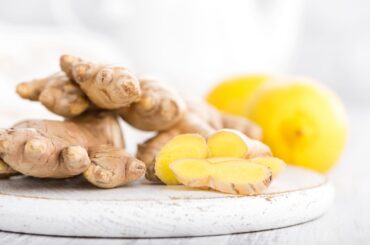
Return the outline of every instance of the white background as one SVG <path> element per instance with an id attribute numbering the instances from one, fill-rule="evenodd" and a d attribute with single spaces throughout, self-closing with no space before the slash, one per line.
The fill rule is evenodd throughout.
<path id="1" fill-rule="evenodd" d="M 68 1 L 26 0 L 0 0 L 0 114 L 8 120 L 0 120 L 0 127 L 9 126 L 10 121 L 32 117 L 54 117 L 37 104 L 21 100 L 14 94 L 14 86 L 17 82 L 48 74 L 57 69 L 57 57 L 62 52 L 76 53 L 81 55 L 114 62 L 121 62 L 141 73 L 149 73 L 160 76 L 184 93 L 204 94 L 212 85 L 226 76 L 236 73 L 261 72 L 305 75 L 317 79 L 337 92 L 345 103 L 350 118 L 350 136 L 348 145 L 342 160 L 330 174 L 337 190 L 337 197 L 333 207 L 325 217 L 312 223 L 286 229 L 241 235 L 207 238 L 171 240 L 172 243 L 183 244 L 194 242 L 203 243 L 217 242 L 236 244 L 251 242 L 267 244 L 357 244 L 369 243 L 369 216 L 368 207 L 370 203 L 368 188 L 370 184 L 368 150 L 370 131 L 370 80 L 370 2 L 365 0 L 273 0 L 215 1 L 173 0 L 170 7 L 165 0 L 151 1 L 115 1 L 81 0 L 68 5 Z M 0 241 L 7 243 L 14 240 L 20 244 L 25 241 L 71 243 L 70 239 L 26 236 L 0 233 Z M 176 50 L 173 45 L 178 37 L 183 37 L 182 46 Z M 120 242 L 119 240 L 94 240 L 94 244 Z M 190 37 L 182 34 L 195 31 L 198 36 Z M 91 240 L 75 240 L 75 244 L 85 242 L 90 244 Z M 161 40 L 171 38 L 165 46 Z M 211 40 L 221 33 L 217 42 Z M 233 52 L 224 52 L 228 47 Z M 221 46 L 220 53 L 215 52 Z M 222 59 L 217 59 L 221 53 Z M 159 55 L 158 60 L 153 59 Z"/>

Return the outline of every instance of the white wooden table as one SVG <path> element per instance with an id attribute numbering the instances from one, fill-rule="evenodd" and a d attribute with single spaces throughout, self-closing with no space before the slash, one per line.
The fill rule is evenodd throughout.
<path id="1" fill-rule="evenodd" d="M 260 232 L 222 236 L 189 238 L 159 239 L 110 239 L 76 238 L 56 237 L 29 235 L 3 232 L 0 232 L 0 244 L 87 244 L 91 245 L 100 244 L 293 244 L 370 244 L 370 171 L 370 159 L 366 157 L 366 153 L 370 152 L 370 112 L 361 111 L 351 113 L 350 122 L 351 126 L 349 144 L 340 164 L 337 167 L 330 175 L 330 177 L 336 188 L 336 194 L 335 203 L 326 215 L 319 219 L 311 222 L 287 228 Z"/>

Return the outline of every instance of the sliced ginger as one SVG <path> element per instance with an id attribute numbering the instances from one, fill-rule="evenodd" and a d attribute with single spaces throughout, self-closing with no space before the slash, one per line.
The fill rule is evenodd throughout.
<path id="1" fill-rule="evenodd" d="M 274 157 L 258 157 L 249 159 L 252 162 L 264 165 L 270 169 L 273 177 L 277 176 L 285 167 L 286 166 L 285 162 L 278 158 Z M 215 157 L 211 158 L 206 159 L 212 163 L 219 163 L 229 161 L 237 161 L 241 160 L 241 158 L 229 157 Z"/>
<path id="2" fill-rule="evenodd" d="M 155 165 L 154 167 L 156 176 L 164 183 L 168 185 L 174 185 L 179 183 L 169 166 L 173 162 L 180 159 L 189 158 L 194 158 L 205 159 L 208 155 L 208 148 L 205 139 L 201 136 L 197 134 L 182 134 L 175 137 L 166 144 L 160 151 L 156 158 Z"/>
<path id="3" fill-rule="evenodd" d="M 256 157 L 258 158 L 253 158 L 249 160 L 252 161 L 252 162 L 264 165 L 270 169 L 272 173 L 272 176 L 275 177 L 284 169 L 286 165 L 284 161 L 278 158 L 274 157 Z"/>
<path id="4" fill-rule="evenodd" d="M 236 130 L 230 129 L 222 129 L 210 136 L 207 140 L 207 145 L 208 143 L 210 157 L 226 157 L 247 158 L 251 158 L 259 156 L 271 156 L 272 154 L 268 146 L 259 141 L 250 138 L 240 132 Z"/>
<path id="5" fill-rule="evenodd" d="M 249 195 L 258 194 L 264 191 L 269 185 L 272 179 L 272 174 L 268 167 L 243 159 L 220 162 L 216 164 L 213 164 L 206 159 L 193 159 L 189 158 L 187 159 L 180 159 L 170 164 L 171 169 L 179 181 L 186 186 L 193 187 L 207 187 L 221 192 L 234 194 Z"/>

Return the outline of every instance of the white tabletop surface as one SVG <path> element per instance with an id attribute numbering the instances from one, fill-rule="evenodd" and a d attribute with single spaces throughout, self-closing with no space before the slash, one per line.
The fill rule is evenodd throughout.
<path id="1" fill-rule="evenodd" d="M 370 160 L 365 157 L 365 153 L 370 151 L 370 145 L 368 141 L 370 138 L 370 113 L 364 111 L 350 112 L 350 136 L 346 151 L 337 167 L 330 173 L 330 177 L 336 188 L 336 197 L 333 205 L 326 215 L 317 220 L 307 223 L 291 227 L 280 229 L 260 232 L 222 236 L 189 238 L 155 239 L 109 239 L 53 237 L 0 232 L 0 244 L 87 244 L 91 245 L 100 244 L 293 244 L 370 244 L 370 213 L 369 209 L 370 205 L 370 170 Z"/>

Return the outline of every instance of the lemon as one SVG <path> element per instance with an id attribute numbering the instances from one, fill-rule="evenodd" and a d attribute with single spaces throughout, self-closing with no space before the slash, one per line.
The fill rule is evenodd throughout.
<path id="1" fill-rule="evenodd" d="M 300 166 L 324 173 L 331 169 L 335 164 L 340 156 L 344 148 L 347 136 L 347 118 L 343 104 L 335 94 L 327 88 L 317 83 L 292 79 L 291 81 L 264 84 L 250 99 L 246 108 L 245 115 L 252 120 L 261 126 L 263 130 L 263 140 L 271 149 L 274 155 L 282 159 L 288 163 Z"/>
<path id="2" fill-rule="evenodd" d="M 245 109 L 249 99 L 251 96 L 259 87 L 270 79 L 270 77 L 266 75 L 246 75 L 240 76 L 233 77 L 222 82 L 212 89 L 209 93 L 207 97 L 208 102 L 213 105 L 221 111 L 228 113 L 242 116 L 245 115 Z"/>

